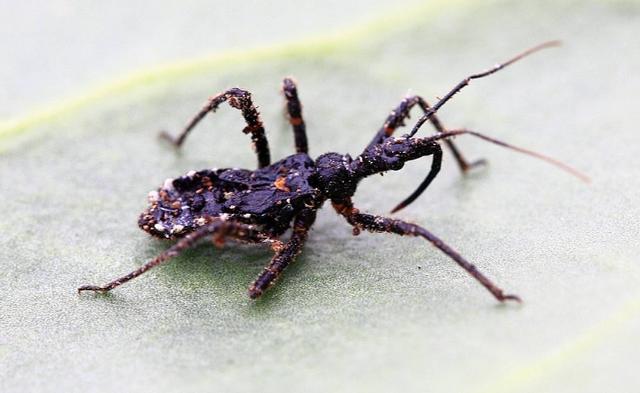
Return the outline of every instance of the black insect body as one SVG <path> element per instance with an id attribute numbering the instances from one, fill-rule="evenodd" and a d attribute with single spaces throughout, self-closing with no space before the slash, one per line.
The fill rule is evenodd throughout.
<path id="1" fill-rule="evenodd" d="M 289 228 L 294 217 L 306 208 L 317 208 L 323 199 L 318 189 L 310 184 L 310 180 L 316 174 L 314 162 L 307 154 L 299 153 L 288 157 L 272 165 L 253 171 L 242 169 L 222 169 L 195 171 L 176 179 L 168 179 L 159 191 L 153 191 L 148 195 L 152 206 L 140 216 L 139 227 L 157 237 L 175 239 L 191 232 L 215 219 L 227 221 L 232 220 L 242 223 L 260 226 L 262 232 L 274 238 L 280 236 Z"/>
<path id="2" fill-rule="evenodd" d="M 505 293 L 458 253 L 426 229 L 401 220 L 361 213 L 351 201 L 359 181 L 368 176 L 402 168 L 405 162 L 427 156 L 433 156 L 430 170 L 416 191 L 393 210 L 399 210 L 415 200 L 427 187 L 439 172 L 442 157 L 441 140 L 451 149 L 463 172 L 483 162 L 467 163 L 451 140 L 453 136 L 466 134 L 546 160 L 580 177 L 584 177 L 564 164 L 531 151 L 515 147 L 473 131 L 445 129 L 435 114 L 440 107 L 473 79 L 488 75 L 537 50 L 558 44 L 548 41 L 484 72 L 467 77 L 431 108 L 420 96 L 408 97 L 393 111 L 363 153 L 355 158 L 337 153 L 326 153 L 314 160 L 308 155 L 306 132 L 295 84 L 290 78 L 284 80 L 283 87 L 290 122 L 293 128 L 297 153 L 270 165 L 270 152 L 262 123 L 248 91 L 234 88 L 211 98 L 175 140 L 165 133 L 164 137 L 180 147 L 187 135 L 208 112 L 213 112 L 225 101 L 241 111 L 247 125 L 243 131 L 250 134 L 258 156 L 258 170 L 218 169 L 193 171 L 182 177 L 165 181 L 163 186 L 149 194 L 150 207 L 139 217 L 139 226 L 154 236 L 167 239 L 177 239 L 176 243 L 157 257 L 134 271 L 103 286 L 82 286 L 79 290 L 106 292 L 177 255 L 201 239 L 210 238 L 219 246 L 226 238 L 242 242 L 269 244 L 276 254 L 249 289 L 249 297 L 259 298 L 301 251 L 309 230 L 315 221 L 316 212 L 328 199 L 339 214 L 344 216 L 356 234 L 363 230 L 374 232 L 385 232 L 424 238 L 451 258 L 475 278 L 500 301 L 520 300 L 518 296 Z M 410 110 L 417 105 L 425 112 L 409 135 L 397 138 L 391 135 L 409 116 Z M 434 136 L 419 138 L 413 137 L 422 124 L 429 120 L 438 132 Z M 287 242 L 280 239 L 290 228 L 292 232 Z"/>

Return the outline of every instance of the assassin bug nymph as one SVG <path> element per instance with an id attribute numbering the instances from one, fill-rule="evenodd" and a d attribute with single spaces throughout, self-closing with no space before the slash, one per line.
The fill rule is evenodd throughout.
<path id="1" fill-rule="evenodd" d="M 545 160 L 585 180 L 584 176 L 566 165 L 543 155 L 513 146 L 476 132 L 463 129 L 446 129 L 436 115 L 437 110 L 472 80 L 490 75 L 532 53 L 544 48 L 559 45 L 556 41 L 541 44 L 485 71 L 465 78 L 432 107 L 420 96 L 407 97 L 393 110 L 368 146 L 355 158 L 334 152 L 322 154 L 315 160 L 308 155 L 307 137 L 296 86 L 292 79 L 284 79 L 283 88 L 289 120 L 293 130 L 296 153 L 272 164 L 263 124 L 249 92 L 236 87 L 211 97 L 175 139 L 163 132 L 162 136 L 179 148 L 189 133 L 207 113 L 216 111 L 224 101 L 241 111 L 247 125 L 242 132 L 251 135 L 258 159 L 258 169 L 209 169 L 189 172 L 186 176 L 166 180 L 163 186 L 149 194 L 150 207 L 140 215 L 139 226 L 151 235 L 165 239 L 177 239 L 176 243 L 152 260 L 130 273 L 102 286 L 81 286 L 78 291 L 107 292 L 188 249 L 202 239 L 209 238 L 218 246 L 226 239 L 270 245 L 275 254 L 263 271 L 249 287 L 249 296 L 254 299 L 260 297 L 276 280 L 301 251 L 316 217 L 316 211 L 328 200 L 353 228 L 354 236 L 363 230 L 421 237 L 446 254 L 478 281 L 500 302 L 508 300 L 521 301 L 517 295 L 507 294 L 456 251 L 423 227 L 400 220 L 363 213 L 354 207 L 351 199 L 360 180 L 371 175 L 401 169 L 405 162 L 432 155 L 432 164 L 426 177 L 415 191 L 391 212 L 398 211 L 411 203 L 429 186 L 440 170 L 442 155 L 440 142 L 444 142 L 452 152 L 463 173 L 483 161 L 467 162 L 451 140 L 456 135 L 471 135 L 501 146 Z M 397 138 L 392 136 L 395 130 L 403 125 L 414 105 L 420 107 L 424 113 L 409 134 Z M 434 126 L 436 134 L 428 137 L 413 137 L 426 120 Z M 279 239 L 290 228 L 292 232 L 287 241 Z"/>

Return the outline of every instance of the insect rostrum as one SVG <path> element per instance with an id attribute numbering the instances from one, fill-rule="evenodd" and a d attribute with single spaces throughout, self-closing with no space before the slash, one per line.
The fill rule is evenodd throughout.
<path id="1" fill-rule="evenodd" d="M 432 107 L 420 96 L 407 97 L 391 113 L 365 150 L 355 158 L 337 153 L 324 153 L 314 160 L 308 154 L 306 130 L 296 86 L 292 79 L 286 78 L 282 84 L 297 153 L 271 164 L 269 148 L 263 125 L 250 93 L 236 87 L 210 98 L 175 140 L 164 132 L 163 137 L 179 147 L 190 132 L 207 113 L 216 111 L 224 101 L 241 112 L 247 124 L 243 132 L 251 135 L 258 159 L 258 169 L 209 169 L 193 171 L 182 177 L 165 181 L 164 185 L 149 194 L 150 206 L 139 217 L 139 227 L 158 238 L 178 240 L 171 247 L 138 269 L 103 286 L 82 286 L 77 290 L 106 292 L 166 261 L 205 238 L 210 238 L 219 246 L 227 239 L 250 243 L 268 244 L 276 254 L 249 288 L 249 297 L 259 298 L 276 280 L 301 251 L 316 217 L 316 212 L 328 199 L 336 211 L 352 226 L 354 235 L 363 231 L 392 233 L 423 238 L 446 254 L 478 281 L 499 301 L 520 300 L 517 295 L 507 294 L 457 252 L 425 228 L 400 220 L 360 212 L 351 201 L 360 180 L 374 174 L 400 170 L 407 161 L 432 155 L 432 164 L 425 178 L 414 192 L 392 211 L 397 211 L 411 203 L 428 187 L 440 170 L 442 158 L 441 141 L 450 149 L 463 173 L 484 161 L 467 162 L 451 140 L 454 135 L 470 135 L 545 160 L 581 178 L 585 177 L 566 165 L 537 153 L 513 146 L 473 131 L 461 129 L 446 129 L 436 115 L 438 109 L 472 80 L 489 75 L 533 52 L 559 44 L 555 41 L 544 43 L 486 71 L 466 78 Z M 415 105 L 424 112 L 409 135 L 394 138 L 393 133 L 402 126 Z M 436 134 L 425 137 L 414 137 L 421 125 L 428 121 L 434 126 Z M 287 241 L 280 239 L 290 228 L 291 234 Z"/>

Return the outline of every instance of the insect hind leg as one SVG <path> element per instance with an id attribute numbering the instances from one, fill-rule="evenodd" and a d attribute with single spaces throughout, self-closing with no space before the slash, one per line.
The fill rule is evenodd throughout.
<path id="1" fill-rule="evenodd" d="M 220 244 L 225 237 L 247 242 L 255 243 L 268 242 L 275 242 L 272 246 L 276 246 L 277 241 L 275 241 L 268 236 L 258 231 L 251 226 L 231 221 L 224 221 L 218 220 L 204 226 L 180 239 L 176 243 L 153 259 L 130 273 L 114 280 L 102 286 L 88 285 L 82 286 L 78 288 L 78 292 L 86 291 L 103 292 L 107 292 L 141 275 L 151 269 L 168 261 L 182 252 L 196 245 L 201 240 L 207 237 L 211 236 L 216 244 Z"/>

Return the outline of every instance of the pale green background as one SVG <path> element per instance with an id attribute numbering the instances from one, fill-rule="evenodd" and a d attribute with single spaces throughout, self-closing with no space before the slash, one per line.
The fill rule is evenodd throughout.
<path id="1" fill-rule="evenodd" d="M 311 391 L 566 392 L 639 391 L 640 303 L 638 169 L 640 165 L 638 123 L 640 5 L 624 2 L 440 4 L 422 10 L 380 3 L 360 14 L 355 8 L 332 21 L 332 13 L 306 13 L 278 4 L 255 13 L 255 30 L 229 45 L 212 40 L 211 47 L 194 45 L 182 53 L 178 38 L 167 39 L 141 61 L 133 52 L 145 44 L 131 24 L 132 44 L 126 51 L 113 47 L 109 54 L 125 58 L 110 68 L 93 56 L 76 61 L 47 54 L 43 69 L 76 68 L 80 82 L 58 82 L 53 71 L 46 78 L 24 68 L 24 79 L 18 65 L 4 66 L 17 97 L 6 118 L 30 111 L 104 80 L 85 70 L 92 64 L 116 78 L 122 71 L 193 55 L 298 38 L 295 32 L 323 33 L 325 28 L 349 28 L 377 15 L 403 14 L 391 24 L 371 24 L 362 35 L 344 34 L 345 43 L 324 47 L 318 42 L 289 50 L 286 56 L 249 56 L 238 66 L 212 65 L 129 86 L 111 94 L 87 97 L 62 116 L 32 117 L 0 127 L 0 195 L 3 217 L 0 221 L 0 391 Z M 537 55 L 489 79 L 475 82 L 442 110 L 442 119 L 450 127 L 466 126 L 560 158 L 588 174 L 593 180 L 589 186 L 545 164 L 476 140 L 457 138 L 469 157 L 488 157 L 491 165 L 463 178 L 447 154 L 443 172 L 426 194 L 398 216 L 430 227 L 506 289 L 524 297 L 524 305 L 500 305 L 452 262 L 421 240 L 369 234 L 351 237 L 349 227 L 328 208 L 322 210 L 305 251 L 275 289 L 258 302 L 248 300 L 245 289 L 269 258 L 269 251 L 246 246 L 217 250 L 206 244 L 106 296 L 77 296 L 77 285 L 102 282 L 133 269 L 168 246 L 138 231 L 136 220 L 147 192 L 167 178 L 194 168 L 255 165 L 239 116 L 226 108 L 207 120 L 178 154 L 155 139 L 158 128 L 177 129 L 208 95 L 235 84 L 252 90 L 263 114 L 275 158 L 292 152 L 292 136 L 282 115 L 281 76 L 294 75 L 299 80 L 313 156 L 329 150 L 358 154 L 393 106 L 410 90 L 433 100 L 469 72 L 478 71 L 528 46 L 550 38 L 561 38 L 566 45 Z M 401 172 L 365 180 L 355 199 L 361 210 L 385 213 L 412 190 L 425 173 L 427 161 L 418 161 Z M 231 20 L 219 14 L 239 10 L 210 7 L 218 23 L 205 28 L 229 34 Z M 88 43 L 104 26 L 83 20 L 81 14 L 65 24 L 77 23 Z M 265 23 L 266 15 L 283 21 L 307 16 L 316 22 L 298 25 L 291 37 L 280 23 Z M 155 8 L 158 29 L 181 17 L 183 30 L 192 18 Z M 35 38 L 33 52 L 43 48 Z M 36 17 L 57 24 L 36 11 Z M 110 12 L 128 17 L 124 9 Z"/>

